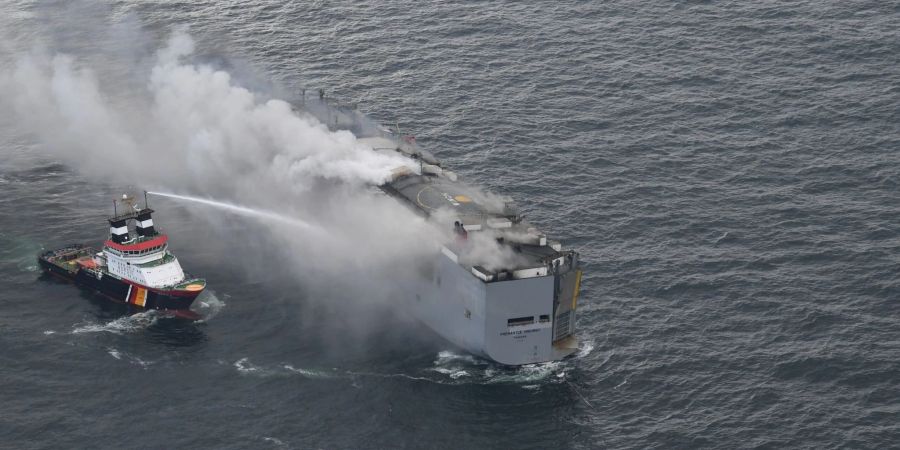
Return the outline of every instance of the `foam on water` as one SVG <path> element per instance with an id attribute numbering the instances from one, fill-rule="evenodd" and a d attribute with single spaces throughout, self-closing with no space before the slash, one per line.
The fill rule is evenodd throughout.
<path id="1" fill-rule="evenodd" d="M 144 360 L 136 356 L 127 353 L 118 349 L 111 347 L 106 348 L 108 354 L 117 360 L 123 360 L 128 362 L 128 363 L 140 366 L 145 369 L 154 363 L 153 362 Z"/>
<path id="2" fill-rule="evenodd" d="M 157 323 L 158 319 L 158 312 L 154 310 L 150 310 L 118 318 L 106 323 L 98 323 L 77 326 L 72 330 L 71 334 L 102 333 L 122 334 L 131 333 L 143 330 Z"/>
<path id="3" fill-rule="evenodd" d="M 5 260 L 13 262 L 18 269 L 23 272 L 35 272 L 39 271 L 39 267 L 37 263 L 37 256 L 42 249 L 42 247 L 27 237 L 13 237 L 0 234 L 0 261 Z"/>
<path id="4" fill-rule="evenodd" d="M 464 370 L 459 370 L 449 374 L 450 378 L 453 379 L 458 379 L 462 377 L 469 376 L 468 372 Z"/>
<path id="5" fill-rule="evenodd" d="M 565 368 L 562 363 L 558 361 L 535 364 L 524 365 L 501 374 L 497 374 L 487 379 L 487 384 L 506 383 L 518 384 L 525 383 L 531 383 L 549 380 L 553 382 L 565 376 Z"/>
<path id="6" fill-rule="evenodd" d="M 271 437 L 264 437 L 261 439 L 265 442 L 268 442 L 273 444 L 278 448 L 290 448 L 288 444 L 277 438 Z"/>
<path id="7" fill-rule="evenodd" d="M 233 366 L 240 374 L 266 377 L 292 375 L 299 375 L 305 378 L 322 380 L 329 379 L 333 380 L 363 378 L 398 378 L 429 383 L 449 385 L 478 384 L 520 384 L 533 386 L 537 383 L 558 383 L 565 379 L 567 368 L 561 362 L 554 362 L 527 365 L 513 368 L 497 365 L 488 361 L 447 351 L 441 351 L 433 367 L 421 369 L 427 373 L 420 375 L 413 373 L 385 373 L 336 369 L 322 370 L 298 367 L 292 364 L 283 364 L 279 366 L 263 366 L 252 363 L 248 357 L 244 357 L 234 362 Z"/>
<path id="8" fill-rule="evenodd" d="M 474 356 L 467 354 L 459 354 L 449 351 L 440 351 L 438 354 L 434 364 L 438 366 L 448 364 L 459 362 L 478 365 L 487 364 L 487 361 L 475 358 Z"/>
<path id="9" fill-rule="evenodd" d="M 459 354 L 449 351 L 440 351 L 429 371 L 437 373 L 447 377 L 453 382 L 479 384 L 516 384 L 542 382 L 557 382 L 564 377 L 568 369 L 567 362 L 559 361 L 526 365 L 515 367 L 509 367 L 498 364 L 466 354 Z M 589 353 L 593 346 L 584 353 Z"/>
<path id="10" fill-rule="evenodd" d="M 335 378 L 334 374 L 323 371 L 314 370 L 294 367 L 295 366 L 288 364 L 281 366 L 286 370 L 292 373 L 301 375 L 307 378 L 318 379 Z"/>
<path id="11" fill-rule="evenodd" d="M 301 375 L 305 378 L 314 379 L 349 378 L 349 372 L 343 375 L 329 371 L 309 369 L 296 367 L 291 364 L 285 364 L 269 367 L 253 364 L 248 357 L 243 357 L 233 363 L 233 367 L 242 375 L 248 375 L 265 377 Z"/>
<path id="12" fill-rule="evenodd" d="M 465 376 L 469 376 L 469 374 L 466 370 L 455 368 L 454 369 L 442 368 L 441 367 L 432 369 L 436 372 L 447 375 L 452 379 L 457 379 Z"/>
<path id="13" fill-rule="evenodd" d="M 580 343 L 578 352 L 575 355 L 576 358 L 583 358 L 588 356 L 593 351 L 595 347 L 595 343 L 593 339 L 585 340 Z"/>
<path id="14" fill-rule="evenodd" d="M 242 374 L 247 374 L 266 375 L 269 373 L 262 368 L 257 366 L 256 366 L 249 362 L 249 358 L 245 357 L 234 362 L 233 366 Z"/>
<path id="15" fill-rule="evenodd" d="M 194 303 L 196 311 L 201 314 L 202 318 L 195 323 L 201 323 L 208 322 L 219 314 L 222 310 L 227 305 L 225 301 L 221 300 L 216 296 L 215 292 L 207 288 Z M 228 298 L 227 294 L 223 297 Z"/>

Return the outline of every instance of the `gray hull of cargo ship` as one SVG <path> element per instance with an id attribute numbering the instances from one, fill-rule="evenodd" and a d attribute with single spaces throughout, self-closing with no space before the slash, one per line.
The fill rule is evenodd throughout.
<path id="1" fill-rule="evenodd" d="M 474 354 L 508 365 L 520 365 L 561 359 L 577 350 L 577 340 L 573 337 L 580 269 L 565 266 L 555 274 L 524 279 L 485 282 L 472 274 L 445 252 L 441 252 L 435 264 L 432 278 L 421 284 L 412 309 L 417 317 L 445 339 Z"/>

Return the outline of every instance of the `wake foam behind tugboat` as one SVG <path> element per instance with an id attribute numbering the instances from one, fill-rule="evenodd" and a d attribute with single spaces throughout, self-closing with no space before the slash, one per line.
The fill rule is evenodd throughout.
<path id="1" fill-rule="evenodd" d="M 124 196 L 122 200 L 114 202 L 114 215 L 109 219 L 110 234 L 101 251 L 81 244 L 76 244 L 43 253 L 37 258 L 43 271 L 74 282 L 80 286 L 101 293 L 111 300 L 141 308 L 169 311 L 176 316 L 196 320 L 200 316 L 190 310 L 190 306 L 206 287 L 206 280 L 186 275 L 175 256 L 168 251 L 168 236 L 156 232 L 151 215 L 154 211 L 147 206 L 145 193 L 145 208 L 138 208 L 132 197 Z M 118 206 L 125 206 L 125 212 L 118 214 Z M 131 224 L 133 232 L 128 229 Z"/>

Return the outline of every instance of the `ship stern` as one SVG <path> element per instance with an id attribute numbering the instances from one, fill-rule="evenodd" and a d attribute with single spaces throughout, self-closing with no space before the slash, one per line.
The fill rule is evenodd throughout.
<path id="1" fill-rule="evenodd" d="M 522 365 L 563 359 L 577 351 L 578 341 L 574 334 L 577 299 L 581 275 L 580 269 L 572 269 L 565 272 L 536 277 L 491 282 L 486 285 L 484 352 L 489 358 L 506 365 Z"/>

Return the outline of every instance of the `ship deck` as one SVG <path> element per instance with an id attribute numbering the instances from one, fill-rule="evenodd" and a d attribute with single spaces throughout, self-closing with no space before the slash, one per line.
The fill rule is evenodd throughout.
<path id="1" fill-rule="evenodd" d="M 486 194 L 476 188 L 459 181 L 454 181 L 438 175 L 425 175 L 409 174 L 380 186 L 389 195 L 400 200 L 425 217 L 441 211 L 448 211 L 452 217 L 457 218 L 468 232 L 481 232 L 489 230 L 521 257 L 519 266 L 508 269 L 545 266 L 550 261 L 565 255 L 546 243 L 534 242 L 528 238 L 539 238 L 530 224 L 522 219 L 510 200 L 491 194 Z"/>
<path id="2" fill-rule="evenodd" d="M 76 272 L 78 268 L 78 261 L 87 258 L 91 258 L 96 251 L 94 248 L 78 244 L 73 244 L 59 249 L 47 251 L 41 254 L 40 258 L 47 262 L 70 272 Z"/>
<path id="3" fill-rule="evenodd" d="M 166 253 L 163 257 L 155 260 L 150 261 L 145 263 L 137 264 L 136 265 L 143 268 L 147 268 L 154 267 L 169 263 L 176 259 L 172 254 Z"/>
<path id="4" fill-rule="evenodd" d="M 330 129 L 351 131 L 359 140 L 381 153 L 399 153 L 419 163 L 419 169 L 414 172 L 400 167 L 392 180 L 378 187 L 386 194 L 399 200 L 423 216 L 430 217 L 441 211 L 449 211 L 453 221 L 459 221 L 467 232 L 483 232 L 487 230 L 503 245 L 507 246 L 521 257 L 518 267 L 509 267 L 510 270 L 545 266 L 561 257 L 577 258 L 577 254 L 570 250 L 563 251 L 559 242 L 549 240 L 522 217 L 510 198 L 492 194 L 458 180 L 457 175 L 443 166 L 441 162 L 429 152 L 418 145 L 413 136 L 403 136 L 399 129 L 393 130 L 374 124 L 352 106 L 334 104 L 328 101 L 306 103 L 304 94 L 303 103 L 294 105 L 299 109 L 304 109 L 320 117 L 326 117 L 325 123 Z M 452 221 L 446 225 L 452 229 L 454 225 Z"/>
<path id="5" fill-rule="evenodd" d="M 491 211 L 479 201 L 479 196 L 476 190 L 461 183 L 435 176 L 419 175 L 408 175 L 385 185 L 393 191 L 392 193 L 399 197 L 425 214 L 429 214 L 444 208 L 452 210 L 459 218 L 482 221 L 489 217 Z"/>

